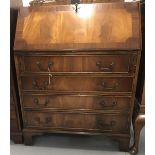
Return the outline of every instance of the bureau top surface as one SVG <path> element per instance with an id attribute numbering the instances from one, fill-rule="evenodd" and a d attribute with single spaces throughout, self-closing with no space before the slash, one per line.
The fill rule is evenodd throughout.
<path id="1" fill-rule="evenodd" d="M 118 49 L 122 50 L 141 49 L 140 28 L 140 20 L 139 3 L 100 3 L 98 4 L 79 4 L 77 14 L 75 11 L 75 5 L 56 5 L 48 6 L 26 7 L 21 8 L 19 12 L 16 30 L 15 42 L 14 46 L 15 50 L 20 51 L 41 51 L 70 50 L 101 50 L 114 50 Z"/>

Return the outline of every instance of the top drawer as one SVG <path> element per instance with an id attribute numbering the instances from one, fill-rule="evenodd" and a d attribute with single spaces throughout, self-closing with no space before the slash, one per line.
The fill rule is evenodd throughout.
<path id="1" fill-rule="evenodd" d="M 25 56 L 22 61 L 23 63 L 21 70 L 23 72 L 39 72 L 37 73 L 46 72 L 93 72 L 112 73 L 133 73 L 134 71 L 134 67 L 136 58 L 136 54 L 130 54 L 124 55 L 121 54 L 117 55 L 70 55 L 65 56 L 65 55 L 58 56 L 52 55 L 54 56 Z"/>

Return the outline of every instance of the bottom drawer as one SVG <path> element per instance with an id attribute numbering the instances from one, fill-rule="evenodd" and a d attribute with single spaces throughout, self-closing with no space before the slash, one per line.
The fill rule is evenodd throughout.
<path id="1" fill-rule="evenodd" d="M 80 112 L 82 113 L 63 112 L 36 112 L 32 111 L 34 112 L 25 112 L 25 127 L 29 127 L 48 128 L 54 128 L 73 129 L 77 129 L 94 130 L 107 131 L 111 131 L 118 132 L 116 131 L 123 132 L 128 132 L 129 126 L 130 123 L 129 123 L 126 115 L 116 114 L 105 114 L 99 113 L 101 114 L 95 113 L 88 113 Z"/>

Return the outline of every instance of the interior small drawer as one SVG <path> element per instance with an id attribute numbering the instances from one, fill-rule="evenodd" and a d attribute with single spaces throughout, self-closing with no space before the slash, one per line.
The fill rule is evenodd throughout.
<path id="1" fill-rule="evenodd" d="M 136 54 L 118 54 L 112 55 L 108 54 L 106 55 L 75 55 L 67 56 L 63 55 L 59 56 L 27 56 L 23 57 L 23 66 L 22 71 L 25 72 L 74 72 L 94 72 L 113 73 L 133 73 L 134 71 L 134 67 L 136 58 L 137 58 Z"/>

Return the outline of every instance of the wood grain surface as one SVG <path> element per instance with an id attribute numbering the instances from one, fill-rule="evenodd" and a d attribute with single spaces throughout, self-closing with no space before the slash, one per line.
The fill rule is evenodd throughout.
<path id="1" fill-rule="evenodd" d="M 15 48 L 17 50 L 27 50 L 29 49 L 34 50 L 75 49 L 112 49 L 141 49 L 140 34 L 140 22 L 139 18 L 140 16 L 138 11 L 139 7 L 138 3 L 129 4 L 123 3 L 107 3 L 103 4 L 79 4 L 79 12 L 75 14 L 75 9 L 73 5 L 53 5 L 49 7 L 42 6 L 30 8 L 24 8 L 20 10 L 19 18 L 18 18 L 16 35 Z"/>

